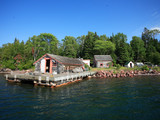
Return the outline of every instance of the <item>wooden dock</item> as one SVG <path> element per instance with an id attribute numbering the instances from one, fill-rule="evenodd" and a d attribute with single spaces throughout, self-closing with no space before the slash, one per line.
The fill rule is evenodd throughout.
<path id="1" fill-rule="evenodd" d="M 97 72 L 93 72 L 87 71 L 86 72 L 76 73 L 69 73 L 61 74 L 53 75 L 49 74 L 47 75 L 43 74 L 39 75 L 21 74 L 8 74 L 4 76 L 6 76 L 6 80 L 10 81 L 11 82 L 30 82 L 35 84 L 36 85 L 42 85 L 47 86 L 56 87 L 68 84 L 74 82 L 81 80 L 86 77 L 92 76 Z"/>

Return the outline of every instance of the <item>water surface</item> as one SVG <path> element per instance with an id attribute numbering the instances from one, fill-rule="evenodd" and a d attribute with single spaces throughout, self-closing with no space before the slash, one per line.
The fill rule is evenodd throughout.
<path id="1" fill-rule="evenodd" d="M 39 87 L 41 86 L 34 87 L 32 84 L 12 83 L 7 82 L 1 74 L 0 77 L 0 119 L 16 120 L 18 119 L 29 120 L 33 119 L 38 120 L 47 120 L 51 119 L 58 120 L 56 119 L 71 120 L 141 120 L 139 119 L 148 120 L 160 120 L 160 76 L 142 76 L 131 78 L 122 78 L 118 79 L 114 78 L 110 79 L 101 79 L 93 78 L 88 80 L 86 79 L 80 82 L 72 84 L 58 88 L 53 89 L 45 87 Z"/>

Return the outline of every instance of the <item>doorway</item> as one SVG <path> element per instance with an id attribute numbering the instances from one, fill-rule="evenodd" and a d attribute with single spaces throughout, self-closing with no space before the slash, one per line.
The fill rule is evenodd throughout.
<path id="1" fill-rule="evenodd" d="M 48 60 L 46 60 L 46 72 L 49 73 L 50 73 L 50 59 Z"/>
<path id="2" fill-rule="evenodd" d="M 132 68 L 132 63 L 130 63 L 130 67 Z"/>

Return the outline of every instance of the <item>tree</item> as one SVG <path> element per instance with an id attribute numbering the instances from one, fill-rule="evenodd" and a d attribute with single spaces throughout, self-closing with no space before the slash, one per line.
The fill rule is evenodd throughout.
<path id="1" fill-rule="evenodd" d="M 58 54 L 58 42 L 57 38 L 53 35 L 49 33 L 41 33 L 41 34 L 37 36 L 35 34 L 32 38 L 31 36 L 31 41 L 33 45 L 33 49 L 34 53 L 33 52 L 34 60 L 34 61 L 38 58 L 45 54 L 46 53 Z"/>
<path id="2" fill-rule="evenodd" d="M 113 53 L 114 53 L 115 49 L 115 44 L 110 41 L 96 40 L 95 43 L 94 50 L 95 52 L 94 53 L 102 55 L 109 55 Z"/>
<path id="3" fill-rule="evenodd" d="M 144 46 L 144 42 L 140 37 L 134 36 L 132 37 L 132 41 L 130 41 L 130 42 L 134 55 L 134 60 L 137 61 L 144 61 L 145 59 L 145 54 L 146 56 L 145 52 L 146 50 Z"/>
<path id="4" fill-rule="evenodd" d="M 124 65 L 125 62 L 132 60 L 132 54 L 133 56 L 132 51 L 132 50 L 128 43 L 126 43 L 127 41 L 127 37 L 126 35 L 122 33 L 117 33 L 119 34 L 113 35 L 110 37 L 110 41 L 115 44 L 116 48 L 115 52 L 115 56 L 113 53 L 112 55 L 114 58 L 115 60 L 117 57 L 117 62 L 121 64 L 122 65 Z"/>
<path id="5" fill-rule="evenodd" d="M 58 41 L 56 37 L 52 34 L 48 33 L 41 33 L 39 36 L 40 39 L 43 47 L 45 48 L 45 52 L 47 53 L 58 54 Z"/>
<path id="6" fill-rule="evenodd" d="M 123 65 L 127 62 L 131 60 L 130 53 L 129 55 L 128 48 L 128 44 L 126 43 L 124 43 L 120 45 L 119 49 L 118 62 L 122 65 Z"/>
<path id="7" fill-rule="evenodd" d="M 79 47 L 77 53 L 77 57 L 81 57 L 82 59 L 83 56 L 84 44 L 86 37 L 87 36 L 84 35 L 77 37 L 77 42 Z"/>
<path id="8" fill-rule="evenodd" d="M 93 64 L 94 49 L 95 41 L 96 39 L 97 41 L 98 37 L 97 33 L 89 32 L 88 31 L 88 35 L 87 33 L 84 43 L 83 56 L 84 59 L 90 59 L 91 60 L 91 64 Z"/>
<path id="9" fill-rule="evenodd" d="M 160 47 L 159 46 L 160 44 L 156 38 L 155 40 L 155 36 L 159 34 L 160 32 L 160 31 L 156 29 L 152 30 L 148 30 L 147 28 L 144 28 L 144 30 L 142 34 L 142 40 L 144 41 L 146 50 L 146 61 L 151 62 L 152 61 L 153 63 L 152 58 L 153 54 L 156 52 L 160 52 Z"/>
<path id="10" fill-rule="evenodd" d="M 155 52 L 151 54 L 151 62 L 157 65 L 160 65 L 160 53 L 159 52 Z"/>
<path id="11" fill-rule="evenodd" d="M 99 40 L 105 41 L 109 41 L 110 40 L 109 37 L 108 37 L 104 34 L 105 35 L 100 35 Z"/>
<path id="12" fill-rule="evenodd" d="M 78 46 L 78 42 L 77 44 L 76 38 L 75 38 L 71 36 L 67 36 L 61 41 L 63 41 L 62 50 L 63 52 L 62 53 L 64 56 L 76 58 L 77 56 L 77 52 L 79 47 Z"/>
<path id="13" fill-rule="evenodd" d="M 31 41 L 33 45 L 32 49 L 33 49 L 34 52 L 33 53 L 34 62 L 36 60 L 40 53 L 40 50 L 44 50 L 42 46 L 41 45 L 41 41 L 39 37 L 35 35 L 32 37 L 31 36 Z"/>

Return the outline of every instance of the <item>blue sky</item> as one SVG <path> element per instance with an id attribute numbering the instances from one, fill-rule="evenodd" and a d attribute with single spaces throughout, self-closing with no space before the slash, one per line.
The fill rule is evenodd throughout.
<path id="1" fill-rule="evenodd" d="M 87 35 L 88 31 L 97 32 L 98 35 L 106 34 L 108 36 L 112 36 L 112 33 L 116 34 L 119 32 L 126 34 L 128 38 L 128 43 L 132 38 L 132 36 L 140 36 L 143 31 L 144 27 L 146 27 L 149 29 L 157 28 L 160 29 L 160 0 L 0 0 L 0 45 L 8 43 L 13 43 L 15 38 L 15 37 L 26 42 L 28 38 L 34 35 L 38 35 L 41 33 L 51 33 L 57 37 L 60 41 L 66 36 L 72 36 L 77 37 L 83 35 Z"/>

